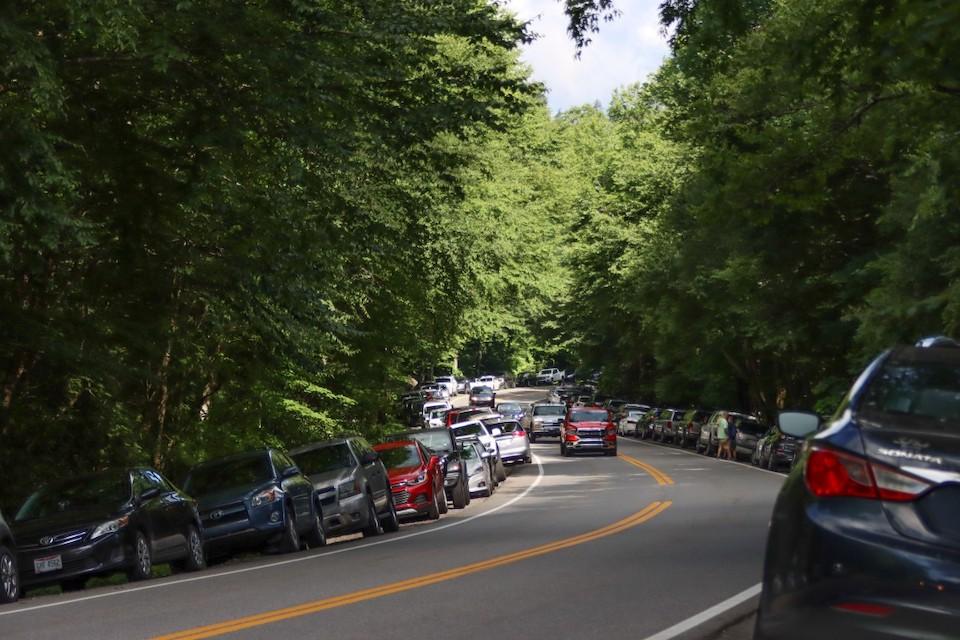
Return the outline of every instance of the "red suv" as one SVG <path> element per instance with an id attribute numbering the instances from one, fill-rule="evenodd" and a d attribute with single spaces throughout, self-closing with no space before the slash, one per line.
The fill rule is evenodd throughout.
<path id="1" fill-rule="evenodd" d="M 410 439 L 383 443 L 374 447 L 387 469 L 390 482 L 392 497 L 397 514 L 401 518 L 426 515 L 430 519 L 435 520 L 448 511 L 444 488 L 444 479 L 438 456 L 432 454 L 419 441 Z"/>
<path id="2" fill-rule="evenodd" d="M 569 409 L 561 426 L 561 456 L 571 456 L 575 453 L 586 451 L 602 451 L 604 455 L 617 456 L 617 440 L 616 427 L 613 421 L 611 413 L 605 408 L 598 406 L 576 406 Z"/>

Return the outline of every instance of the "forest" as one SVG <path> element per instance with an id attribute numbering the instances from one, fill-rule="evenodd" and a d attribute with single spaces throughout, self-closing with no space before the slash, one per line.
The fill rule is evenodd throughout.
<path id="1" fill-rule="evenodd" d="M 269 444 L 290 447 L 346 431 L 374 436 L 394 427 L 396 394 L 435 372 L 516 372 L 552 365 L 602 371 L 601 389 L 656 402 L 741 409 L 769 416 L 785 406 L 831 411 L 865 363 L 884 348 L 931 334 L 960 334 L 960 3 L 943 0 L 665 0 L 659 9 L 672 54 L 655 74 L 616 91 L 605 110 L 589 104 L 553 114 L 519 54 L 534 33 L 501 3 L 484 0 L 182 0 L 174 4 L 155 0 L 13 0 L 0 9 L 0 503 L 11 507 L 41 481 L 118 465 L 150 463 L 176 478 L 200 459 Z M 563 0 L 574 41 L 586 48 L 618 14 L 616 0 Z"/>

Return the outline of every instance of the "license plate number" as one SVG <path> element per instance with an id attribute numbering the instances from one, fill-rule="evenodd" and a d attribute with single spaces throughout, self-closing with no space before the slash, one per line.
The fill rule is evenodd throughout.
<path id="1" fill-rule="evenodd" d="M 34 566 L 36 574 L 43 573 L 62 569 L 62 559 L 60 555 L 57 555 L 34 559 Z"/>

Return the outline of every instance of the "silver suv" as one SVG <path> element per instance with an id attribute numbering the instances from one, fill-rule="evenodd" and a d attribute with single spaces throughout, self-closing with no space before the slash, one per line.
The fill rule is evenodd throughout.
<path id="1" fill-rule="evenodd" d="M 377 452 L 362 437 L 347 437 L 310 444 L 291 451 L 290 455 L 313 484 L 321 511 L 323 527 L 327 535 L 341 535 L 362 530 L 363 536 L 375 536 L 387 531 L 398 531 L 399 524 L 391 492 L 387 471 Z"/>
<path id="2" fill-rule="evenodd" d="M 530 442 L 534 442 L 541 437 L 560 437 L 561 428 L 566 412 L 566 406 L 561 403 L 547 403 L 533 405 L 530 422 L 529 435 Z"/>

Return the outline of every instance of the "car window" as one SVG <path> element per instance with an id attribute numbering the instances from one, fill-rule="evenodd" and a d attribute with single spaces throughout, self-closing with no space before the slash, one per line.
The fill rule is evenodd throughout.
<path id="1" fill-rule="evenodd" d="M 184 485 L 184 489 L 187 493 L 195 496 L 231 488 L 262 484 L 273 478 L 273 472 L 268 457 L 265 452 L 259 455 L 228 459 L 205 464 L 195 467 L 190 473 Z"/>
<path id="2" fill-rule="evenodd" d="M 415 445 L 407 445 L 383 449 L 379 451 L 380 458 L 388 469 L 393 469 L 420 466 L 423 462 L 420 457 L 419 448 Z"/>
<path id="3" fill-rule="evenodd" d="M 450 429 L 454 432 L 454 437 L 459 437 L 471 435 L 489 435 L 489 434 L 485 427 L 480 423 L 474 423 Z"/>
<path id="4" fill-rule="evenodd" d="M 19 522 L 45 517 L 55 514 L 89 509 L 94 510 L 108 509 L 115 510 L 131 498 L 131 475 L 125 471 L 114 471 L 94 475 L 78 477 L 43 487 L 28 498 L 15 516 L 15 520 Z"/>
<path id="5" fill-rule="evenodd" d="M 609 420 L 607 411 L 592 410 L 586 411 L 575 411 L 571 412 L 570 419 L 571 423 L 605 421 Z"/>
<path id="6" fill-rule="evenodd" d="M 152 470 L 141 470 L 133 473 L 133 495 L 137 497 L 141 496 L 146 491 L 150 489 L 156 489 L 161 492 L 165 492 L 169 490 L 163 478 L 156 472 Z"/>
<path id="7" fill-rule="evenodd" d="M 355 466 L 356 462 L 349 448 L 346 443 L 337 443 L 305 451 L 293 455 L 294 460 L 303 473 L 309 475 L 314 475 L 341 469 L 351 468 Z"/>
<path id="8" fill-rule="evenodd" d="M 907 420 L 897 422 L 897 428 L 909 429 L 914 426 L 921 428 L 934 425 L 941 429 L 953 432 L 960 432 L 960 364 L 953 362 L 915 361 L 898 361 L 894 360 L 885 364 L 865 389 L 860 409 L 869 414 L 882 414 L 888 416 L 903 416 L 918 419 L 914 422 Z"/>
<path id="9" fill-rule="evenodd" d="M 452 447 L 451 434 L 449 430 L 445 429 L 441 431 L 419 431 L 404 437 L 411 437 L 419 441 L 429 450 L 435 452 L 447 453 L 452 451 Z"/>
<path id="10" fill-rule="evenodd" d="M 565 411 L 564 407 L 557 405 L 543 405 L 534 407 L 533 414 L 535 416 L 557 416 L 564 415 Z"/>

